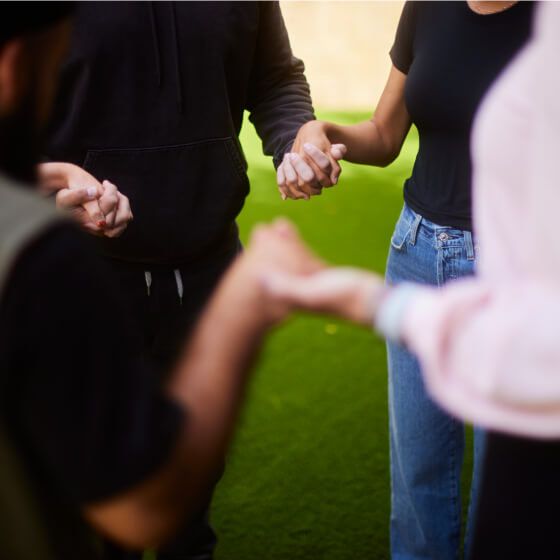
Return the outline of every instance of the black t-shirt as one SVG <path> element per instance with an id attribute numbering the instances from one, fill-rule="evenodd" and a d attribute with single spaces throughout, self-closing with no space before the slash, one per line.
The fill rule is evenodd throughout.
<path id="1" fill-rule="evenodd" d="M 531 25 L 532 2 L 521 2 L 504 11 L 489 15 L 481 15 L 472 11 L 466 2 L 437 2 L 407 2 L 402 13 L 393 47 L 390 52 L 393 65 L 407 76 L 405 91 L 405 102 L 412 121 L 418 127 L 420 144 L 412 175 L 405 183 L 404 196 L 406 203 L 415 211 L 433 222 L 466 230 L 471 230 L 471 179 L 470 134 L 473 117 L 484 94 L 502 70 L 529 37 Z"/>
<path id="2" fill-rule="evenodd" d="M 154 385 L 157 377 L 138 357 L 135 334 L 128 324 L 118 298 L 112 289 L 110 273 L 100 258 L 96 258 L 86 239 L 65 224 L 51 230 L 22 254 L 10 276 L 0 303 L 0 394 L 2 419 L 38 486 L 53 500 L 66 502 L 78 512 L 80 505 L 111 497 L 134 486 L 163 465 L 176 441 L 183 422 L 182 409 L 160 393 Z"/>

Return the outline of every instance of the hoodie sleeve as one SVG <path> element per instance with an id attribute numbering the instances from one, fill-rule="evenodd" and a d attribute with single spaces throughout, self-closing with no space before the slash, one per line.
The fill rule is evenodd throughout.
<path id="1" fill-rule="evenodd" d="M 263 142 L 263 152 L 267 155 L 272 155 L 275 167 L 279 165 L 285 152 L 289 150 L 300 127 L 308 121 L 315 119 L 310 94 L 309 84 L 304 76 L 304 63 L 293 56 L 287 32 L 278 2 L 260 2 L 259 28 L 256 51 L 251 75 L 247 108 L 250 113 L 250 118 Z"/>

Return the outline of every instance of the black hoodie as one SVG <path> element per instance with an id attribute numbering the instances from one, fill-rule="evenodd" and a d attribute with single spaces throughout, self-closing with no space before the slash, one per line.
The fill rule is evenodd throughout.
<path id="1" fill-rule="evenodd" d="M 264 154 L 273 155 L 275 166 L 290 147 L 300 126 L 314 117 L 303 62 L 293 57 L 278 2 L 88 2 L 78 3 L 74 24 L 74 36 L 61 76 L 60 87 L 48 135 L 47 158 L 57 161 L 67 161 L 80 165 L 100 180 L 110 179 L 130 200 L 134 218 L 120 240 L 102 239 L 102 250 L 107 256 L 135 262 L 173 264 L 188 263 L 236 242 L 235 220 L 249 191 L 245 160 L 238 139 L 245 108 L 263 141 Z"/>

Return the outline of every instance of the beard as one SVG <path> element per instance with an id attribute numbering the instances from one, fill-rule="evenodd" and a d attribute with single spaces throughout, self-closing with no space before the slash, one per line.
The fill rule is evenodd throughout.
<path id="1" fill-rule="evenodd" d="M 37 103 L 34 97 L 37 91 L 33 83 L 24 96 L 17 110 L 12 114 L 0 119 L 0 171 L 11 178 L 34 187 L 37 182 L 37 164 L 39 160 L 41 140 L 37 115 Z"/>

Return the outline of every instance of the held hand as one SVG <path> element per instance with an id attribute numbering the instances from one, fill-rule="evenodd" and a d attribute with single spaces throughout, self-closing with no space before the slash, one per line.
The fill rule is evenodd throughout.
<path id="1" fill-rule="evenodd" d="M 338 160 L 343 158 L 346 152 L 346 147 L 341 144 L 331 145 L 326 132 L 326 123 L 319 121 L 310 121 L 300 128 L 290 154 L 286 154 L 282 163 L 278 168 L 277 179 L 279 190 L 284 200 L 288 197 L 294 199 L 302 198 L 309 200 L 310 196 L 321 194 L 322 188 L 332 186 L 337 183 L 341 170 Z"/>
<path id="2" fill-rule="evenodd" d="M 47 162 L 39 165 L 39 178 L 41 190 L 48 194 L 56 192 L 56 203 L 59 208 L 70 213 L 86 231 L 97 236 L 118 237 L 125 230 L 128 223 L 132 218 L 128 198 L 120 193 L 112 183 L 105 181 L 101 184 L 88 172 L 76 165 L 63 162 Z M 85 199 L 84 188 L 91 192 L 96 191 L 97 195 L 89 199 Z M 81 195 L 72 195 L 66 191 L 80 190 Z"/>
<path id="3" fill-rule="evenodd" d="M 311 195 L 318 195 L 322 194 L 322 188 L 315 175 L 315 171 L 299 154 L 291 153 L 285 155 L 283 162 L 278 168 L 277 173 L 277 182 L 279 187 L 279 191 L 283 199 L 291 198 L 295 199 L 302 198 L 309 200 Z M 310 144 L 306 144 L 304 148 L 310 157 L 318 167 L 325 167 L 330 166 L 330 161 L 328 157 L 316 147 Z M 342 144 L 335 144 L 331 146 L 331 155 L 336 160 L 343 159 L 346 152 L 346 147 Z M 340 167 L 337 163 L 338 169 L 335 173 L 335 184 L 338 180 L 338 177 L 341 171 Z"/>
<path id="4" fill-rule="evenodd" d="M 70 214 L 85 230 L 94 235 L 99 236 L 104 236 L 103 229 L 92 222 L 90 217 L 85 210 L 85 205 L 95 202 L 99 208 L 98 202 L 100 195 L 95 187 L 80 187 L 72 189 L 66 188 L 58 190 L 56 197 L 56 204 L 58 208 Z"/>
<path id="5" fill-rule="evenodd" d="M 227 299 L 239 307 L 238 313 L 244 314 L 248 321 L 265 328 L 285 318 L 292 306 L 288 305 L 279 298 L 271 296 L 264 286 L 262 279 L 270 274 L 277 273 L 293 274 L 298 277 L 314 273 L 323 268 L 323 262 L 302 243 L 296 230 L 290 223 L 284 220 L 277 220 L 273 224 L 257 226 L 253 231 L 246 251 L 239 257 L 226 276 L 219 291 L 228 293 Z"/>
<path id="6" fill-rule="evenodd" d="M 100 207 L 98 199 L 104 192 L 102 185 L 90 174 L 78 166 L 67 162 L 49 162 L 38 165 L 39 188 L 46 195 L 56 193 L 56 203 L 59 208 L 72 214 L 81 226 L 89 232 L 102 237 L 105 224 L 105 217 Z M 86 188 L 91 192 L 96 191 L 97 195 L 88 200 L 78 195 L 72 196 L 62 190 L 78 190 Z M 74 204 L 75 200 L 83 200 L 83 202 Z"/>
<path id="7" fill-rule="evenodd" d="M 119 237 L 125 230 L 128 224 L 133 218 L 130 206 L 129 200 L 126 196 L 119 192 L 116 186 L 105 179 L 102 184 L 104 192 L 99 201 L 99 205 L 105 216 L 106 224 L 104 228 L 104 234 L 106 237 L 113 238 Z"/>
<path id="8" fill-rule="evenodd" d="M 264 279 L 265 290 L 272 298 L 276 298 L 286 306 L 309 311 L 330 314 L 367 326 L 372 326 L 378 308 L 387 290 L 381 278 L 373 273 L 351 268 L 331 268 L 322 270 L 310 275 L 302 275 L 290 274 L 285 271 L 270 273 Z"/>

